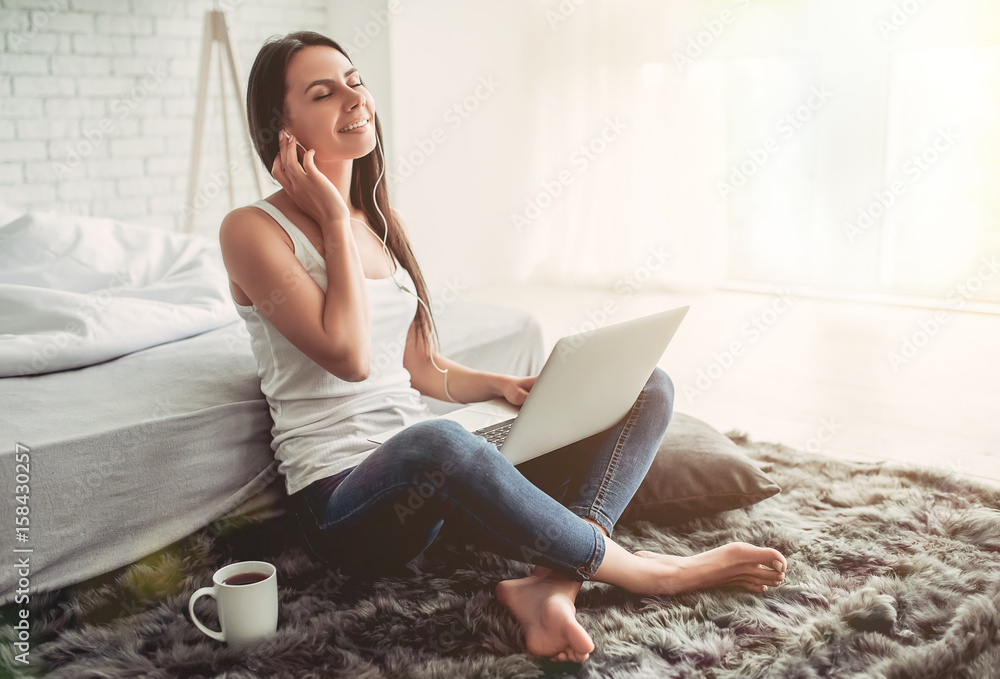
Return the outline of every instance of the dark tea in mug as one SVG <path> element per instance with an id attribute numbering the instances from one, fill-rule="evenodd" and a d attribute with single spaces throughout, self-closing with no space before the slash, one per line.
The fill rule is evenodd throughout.
<path id="1" fill-rule="evenodd" d="M 265 580 L 269 575 L 265 573 L 255 572 L 247 572 L 233 575 L 227 578 L 223 582 L 224 585 L 247 585 L 256 583 Z"/>

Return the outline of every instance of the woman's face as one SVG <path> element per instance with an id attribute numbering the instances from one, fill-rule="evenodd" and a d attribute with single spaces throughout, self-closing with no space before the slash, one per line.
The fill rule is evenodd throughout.
<path id="1" fill-rule="evenodd" d="M 345 160 L 363 157 L 375 148 L 376 140 L 374 125 L 374 101 L 370 93 L 361 83 L 360 73 L 353 67 L 347 57 L 334 48 L 326 46 L 307 46 L 295 53 L 286 67 L 285 113 L 287 117 L 286 128 L 306 149 L 316 149 L 316 161 Z M 358 119 L 367 119 L 367 123 L 349 132 L 342 130 Z"/>

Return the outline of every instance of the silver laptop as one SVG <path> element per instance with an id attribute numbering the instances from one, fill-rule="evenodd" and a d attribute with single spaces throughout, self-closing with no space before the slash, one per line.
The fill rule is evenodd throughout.
<path id="1" fill-rule="evenodd" d="M 501 398 L 473 404 L 433 419 L 452 419 L 491 442 L 514 464 L 519 464 L 610 428 L 627 414 L 652 373 L 688 310 L 689 305 L 565 337 L 557 342 L 520 409 Z M 371 442 L 381 444 L 406 427 L 401 427 L 370 437 Z"/>

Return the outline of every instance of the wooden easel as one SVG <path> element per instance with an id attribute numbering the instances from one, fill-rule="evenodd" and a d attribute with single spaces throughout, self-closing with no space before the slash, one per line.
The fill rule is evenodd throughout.
<path id="1" fill-rule="evenodd" d="M 189 234 L 192 230 L 202 142 L 205 118 L 209 73 L 213 47 L 216 42 L 220 43 L 219 62 L 219 71 L 226 164 L 226 171 L 229 171 L 231 157 L 225 87 L 224 60 L 228 65 L 233 88 L 236 93 L 249 160 L 260 198 L 264 197 L 262 180 L 250 138 L 246 110 L 242 98 L 242 90 L 239 79 L 240 69 L 237 64 L 237 56 L 224 13 L 218 10 L 208 10 L 205 15 L 198 95 L 189 176 L 189 183 L 185 213 L 185 231 Z M 232 177 L 227 183 L 231 207 L 235 208 L 235 202 Z"/>

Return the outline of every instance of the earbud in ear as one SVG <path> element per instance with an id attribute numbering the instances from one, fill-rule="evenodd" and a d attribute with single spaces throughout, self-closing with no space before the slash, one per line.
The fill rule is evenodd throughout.
<path id="1" fill-rule="evenodd" d="M 282 129 L 278 131 L 283 135 L 290 141 L 292 140 L 292 136 L 286 131 Z M 299 148 L 301 148 L 304 153 L 308 151 L 304 145 L 296 140 L 296 143 Z"/>

